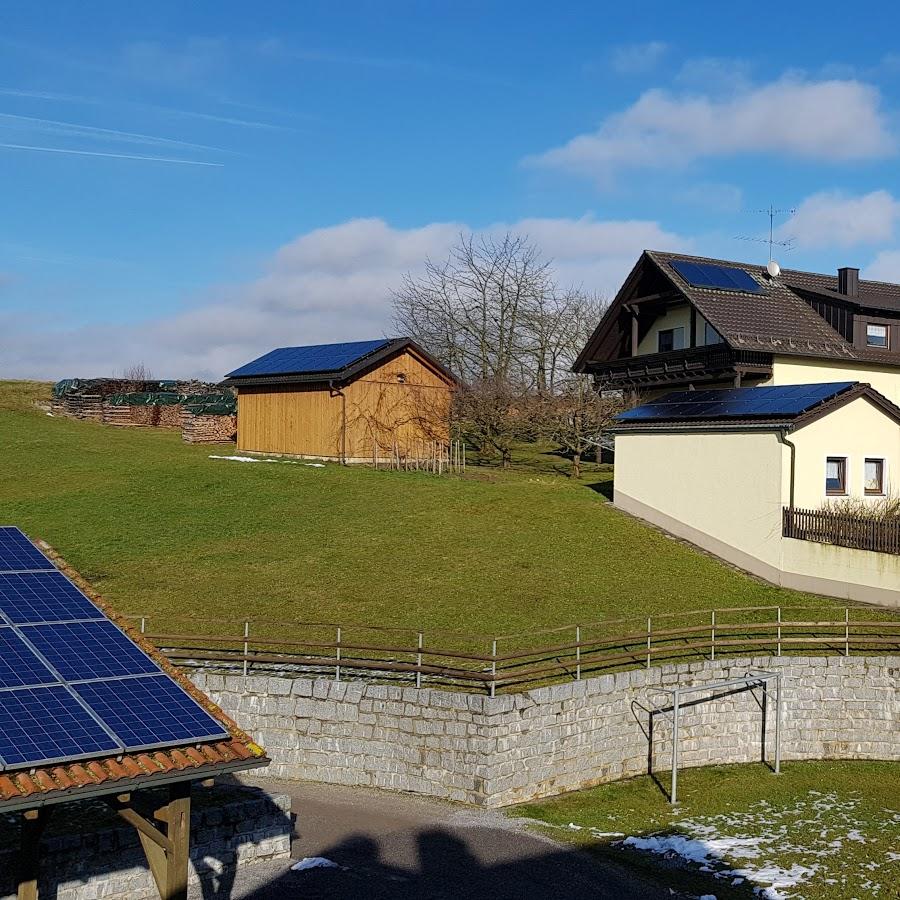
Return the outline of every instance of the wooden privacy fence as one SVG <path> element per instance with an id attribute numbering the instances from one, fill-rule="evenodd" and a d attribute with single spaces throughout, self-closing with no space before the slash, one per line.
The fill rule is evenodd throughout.
<path id="1" fill-rule="evenodd" d="M 786 507 L 783 511 L 783 537 L 836 545 L 851 548 L 900 555 L 900 519 L 886 519 L 882 520 L 839 513 L 827 510 L 811 510 Z"/>
<path id="2" fill-rule="evenodd" d="M 166 617 L 164 626 L 156 630 L 153 618 L 136 616 L 141 632 L 177 664 L 243 674 L 260 673 L 342 678 L 347 675 L 463 689 L 487 691 L 491 696 L 502 689 L 517 689 L 639 666 L 753 654 L 781 655 L 801 652 L 879 654 L 900 651 L 900 616 L 886 610 L 765 606 L 722 609 L 565 626 L 526 633 L 491 636 L 449 632 L 305 622 L 248 620 L 216 623 L 223 633 L 211 634 L 208 622 Z"/>

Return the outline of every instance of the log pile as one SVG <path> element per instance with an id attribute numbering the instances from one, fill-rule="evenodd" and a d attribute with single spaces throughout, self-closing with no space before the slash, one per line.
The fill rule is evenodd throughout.
<path id="1" fill-rule="evenodd" d="M 235 441 L 237 428 L 237 415 L 222 415 L 196 414 L 184 409 L 181 418 L 183 441 L 190 443 L 230 443 Z"/>
<path id="2" fill-rule="evenodd" d="M 103 421 L 104 407 L 103 397 L 98 394 L 71 394 L 52 400 L 51 411 L 56 415 L 63 415 L 84 420 Z"/>

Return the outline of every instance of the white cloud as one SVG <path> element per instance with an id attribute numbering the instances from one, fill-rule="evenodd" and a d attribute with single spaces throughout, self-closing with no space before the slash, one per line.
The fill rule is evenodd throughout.
<path id="1" fill-rule="evenodd" d="M 862 277 L 866 279 L 900 283 L 900 250 L 885 250 L 878 253 L 874 259 L 862 272 Z"/>
<path id="2" fill-rule="evenodd" d="M 847 247 L 863 244 L 882 243 L 891 240 L 900 212 L 900 203 L 886 190 L 877 190 L 864 195 L 851 195 L 838 191 L 819 192 L 808 197 L 800 204 L 791 220 L 779 228 L 779 237 L 795 237 L 799 246 L 804 248 Z"/>
<path id="3" fill-rule="evenodd" d="M 260 277 L 246 284 L 219 287 L 207 293 L 216 299 L 200 302 L 181 313 L 131 326 L 87 326 L 65 332 L 34 328 L 24 317 L 0 316 L 0 327 L 5 335 L 4 370 L 8 377 L 56 378 L 108 374 L 142 361 L 159 377 L 199 377 L 216 380 L 236 366 L 276 346 L 379 337 L 389 332 L 390 294 L 406 271 L 417 271 L 426 257 L 443 258 L 467 225 L 437 222 L 418 228 L 398 229 L 377 218 L 356 220 L 308 232 L 278 250 Z M 644 247 L 687 249 L 688 241 L 648 220 L 603 221 L 587 216 L 580 219 L 530 219 L 491 225 L 485 230 L 526 233 L 554 263 L 561 282 L 612 295 Z"/>
<path id="4" fill-rule="evenodd" d="M 613 49 L 610 59 L 610 65 L 617 72 L 624 75 L 641 74 L 653 70 L 661 61 L 668 50 L 668 45 L 660 40 L 622 45 Z"/>
<path id="5" fill-rule="evenodd" d="M 702 94 L 674 95 L 658 88 L 644 93 L 631 107 L 604 120 L 596 131 L 575 137 L 566 144 L 526 160 L 529 164 L 575 172 L 607 183 L 617 171 L 629 169 L 667 169 L 683 167 L 698 159 L 751 154 L 782 154 L 801 159 L 839 162 L 887 156 L 895 145 L 881 110 L 878 89 L 857 81 L 809 81 L 789 77 L 764 85 L 737 91 L 724 99 Z"/>

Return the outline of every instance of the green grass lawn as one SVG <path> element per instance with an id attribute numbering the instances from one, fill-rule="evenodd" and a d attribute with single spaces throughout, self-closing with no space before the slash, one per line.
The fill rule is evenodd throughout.
<path id="1" fill-rule="evenodd" d="M 209 455 L 234 453 L 230 448 L 184 445 L 177 431 L 111 427 L 46 415 L 31 404 L 49 389 L 29 382 L 0 383 L 0 434 L 4 460 L 0 476 L 0 518 L 50 542 L 123 612 L 203 618 L 212 627 L 221 620 L 254 617 L 460 630 L 488 634 L 591 621 L 725 606 L 831 604 L 753 580 L 616 511 L 600 492 L 612 477 L 608 470 L 589 472 L 579 482 L 565 476 L 569 463 L 555 456 L 521 453 L 512 472 L 473 466 L 466 478 L 294 464 L 248 464 L 210 459 Z"/>
<path id="2" fill-rule="evenodd" d="M 787 763 L 777 777 L 760 764 L 689 769 L 679 773 L 679 806 L 671 808 L 658 786 L 648 776 L 512 808 L 508 813 L 546 822 L 553 837 L 570 841 L 604 858 L 656 874 L 664 884 L 700 895 L 711 894 L 719 899 L 751 897 L 756 886 L 770 891 L 762 896 L 831 900 L 900 897 L 900 763 L 830 761 Z"/>

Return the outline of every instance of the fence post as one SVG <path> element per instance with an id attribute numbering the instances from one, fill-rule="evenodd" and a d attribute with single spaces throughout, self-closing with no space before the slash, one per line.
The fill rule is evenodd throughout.
<path id="1" fill-rule="evenodd" d="M 490 685 L 490 696 L 495 697 L 496 681 L 496 667 L 497 645 L 497 641 L 495 638 L 492 643 L 492 658 L 491 671 L 492 679 Z"/>
<path id="2" fill-rule="evenodd" d="M 649 669 L 651 666 L 651 617 L 647 617 L 647 654 L 646 667 Z"/>
<path id="3" fill-rule="evenodd" d="M 715 647 L 716 625 L 716 614 L 715 610 L 711 610 L 711 661 L 715 661 Z"/>
<path id="4" fill-rule="evenodd" d="M 850 627 L 849 622 L 849 608 L 845 608 L 845 656 L 849 657 L 850 653 L 849 640 L 850 635 L 849 631 Z"/>
<path id="5" fill-rule="evenodd" d="M 580 645 L 581 631 L 580 626 L 576 626 L 576 680 L 581 680 L 581 649 Z"/>
<path id="6" fill-rule="evenodd" d="M 338 626 L 336 637 L 336 662 L 335 681 L 340 683 L 340 677 L 341 645 L 341 628 Z"/>
<path id="7" fill-rule="evenodd" d="M 421 687 L 421 675 L 423 639 L 423 632 L 418 632 L 418 645 L 417 662 L 416 685 L 417 689 Z"/>
<path id="8" fill-rule="evenodd" d="M 243 675 L 248 676 L 248 667 L 249 659 L 248 661 L 249 645 L 249 620 L 245 620 L 244 627 L 243 658 Z"/>
<path id="9" fill-rule="evenodd" d="M 678 688 L 675 688 L 673 695 L 673 722 L 672 739 L 673 743 L 672 750 L 672 766 L 670 788 L 670 803 L 674 806 L 677 802 L 677 782 L 679 758 L 680 702 L 680 693 Z"/>
<path id="10" fill-rule="evenodd" d="M 782 656 L 782 609 L 779 605 L 777 608 L 777 656 Z"/>
<path id="11" fill-rule="evenodd" d="M 146 619 L 145 617 L 141 617 L 140 624 L 140 633 L 145 635 L 146 631 Z"/>

